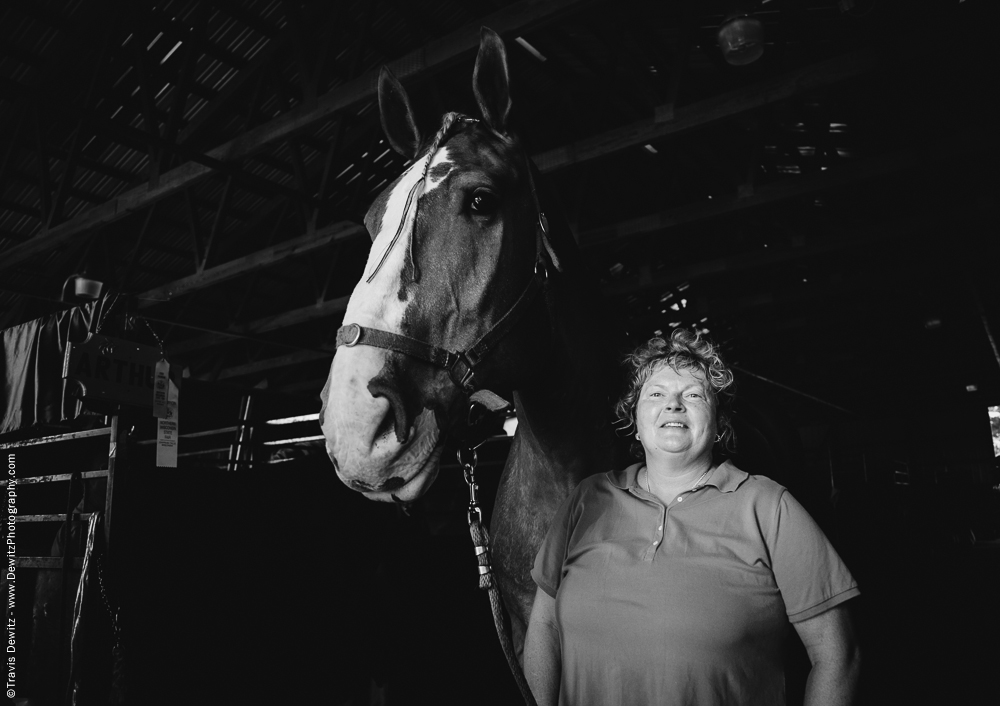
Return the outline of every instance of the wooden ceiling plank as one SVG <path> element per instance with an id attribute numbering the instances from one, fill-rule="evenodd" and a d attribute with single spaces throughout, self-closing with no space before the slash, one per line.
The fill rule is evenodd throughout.
<path id="1" fill-rule="evenodd" d="M 909 213 L 901 218 L 883 221 L 855 228 L 838 228 L 833 234 L 807 246 L 784 251 L 761 254 L 746 254 L 686 265 L 641 282 L 637 281 L 606 285 L 601 290 L 606 297 L 620 297 L 648 291 L 659 291 L 683 282 L 691 282 L 705 277 L 724 275 L 730 276 L 740 272 L 779 267 L 802 260 L 824 256 L 853 247 L 863 251 L 884 240 L 910 235 L 939 227 L 940 218 L 928 213 L 913 214 Z"/>
<path id="2" fill-rule="evenodd" d="M 233 279 L 274 265 L 288 259 L 312 253 L 334 242 L 354 238 L 366 232 L 364 226 L 348 222 L 340 222 L 283 242 L 189 276 L 150 290 L 138 295 L 140 309 L 171 300 L 179 296 Z"/>
<path id="3" fill-rule="evenodd" d="M 308 198 L 297 190 L 243 170 L 236 161 L 225 162 L 182 145 L 170 142 L 161 137 L 149 134 L 128 125 L 106 120 L 98 125 L 98 129 L 111 136 L 116 142 L 136 150 L 145 150 L 151 142 L 192 161 L 167 173 L 172 175 L 179 169 L 194 169 L 198 168 L 191 162 L 204 166 L 206 170 L 202 175 L 207 176 L 217 171 L 235 179 L 247 190 L 266 196 L 272 196 L 276 194 L 290 195 L 298 199 Z M 164 198 L 160 194 L 171 195 L 179 191 L 161 180 L 159 186 L 137 187 L 117 197 L 119 201 L 126 200 L 133 204 L 128 210 L 142 209 L 148 202 Z M 156 198 L 149 199 L 149 194 L 157 194 Z M 190 182 L 199 181 L 203 176 Z"/>
<path id="4" fill-rule="evenodd" d="M 373 70 L 324 94 L 313 108 L 299 109 L 275 119 L 213 149 L 203 158 L 185 163 L 163 174 L 157 187 L 140 186 L 123 193 L 107 203 L 80 214 L 71 220 L 43 232 L 29 242 L 6 250 L 0 264 L 0 270 L 13 267 L 98 225 L 112 222 L 182 190 L 205 178 L 231 161 L 242 158 L 318 123 L 328 120 L 343 110 L 358 107 L 376 98 L 378 70 Z M 398 78 L 407 81 L 419 75 L 446 67 L 477 47 L 481 25 L 490 26 L 501 34 L 524 31 L 560 17 L 593 0 L 551 0 L 545 3 L 521 0 L 424 46 L 389 64 Z"/>
<path id="5" fill-rule="evenodd" d="M 159 116 L 154 99 L 155 92 L 147 71 L 147 54 L 144 45 L 145 39 L 133 42 L 134 62 L 138 78 L 141 112 L 143 119 L 143 126 L 152 139 L 147 145 L 148 155 L 148 178 L 150 186 L 154 188 L 158 184 L 160 159 L 163 151 L 158 144 L 161 134 Z"/>
<path id="6" fill-rule="evenodd" d="M 273 38 L 281 32 L 280 28 L 251 11 L 241 7 L 240 3 L 232 2 L 228 0 L 212 0 L 210 4 L 218 8 L 262 35 Z"/>
<path id="7" fill-rule="evenodd" d="M 548 173 L 613 153 L 627 148 L 671 135 L 702 127 L 770 105 L 816 88 L 850 79 L 873 70 L 877 65 L 875 54 L 867 51 L 860 51 L 810 66 L 764 81 L 686 106 L 667 111 L 665 107 L 658 108 L 656 116 L 573 143 L 537 154 L 533 158 L 540 171 Z"/>
<path id="8" fill-rule="evenodd" d="M 66 200 L 73 182 L 80 155 L 84 141 L 83 137 L 88 127 L 90 118 L 94 109 L 94 102 L 95 90 L 98 80 L 105 68 L 108 51 L 117 23 L 110 23 L 105 33 L 104 40 L 92 73 L 81 109 L 81 115 L 72 137 L 70 149 L 63 172 L 56 190 L 51 211 L 45 224 L 48 229 L 61 220 Z"/>
<path id="9" fill-rule="evenodd" d="M 174 92 L 164 135 L 165 139 L 173 143 L 179 143 L 179 133 L 189 96 L 192 94 L 191 88 L 195 82 L 195 72 L 197 68 L 197 55 L 207 29 L 207 4 L 203 3 L 198 8 L 197 29 L 192 31 L 182 50 L 178 70 L 178 79 L 174 86 Z M 175 152 L 170 155 L 163 154 L 168 159 L 162 163 L 160 167 L 169 167 L 169 161 Z"/>
<path id="10" fill-rule="evenodd" d="M 862 160 L 833 169 L 757 187 L 752 195 L 720 201 L 695 203 L 654 214 L 650 214 L 578 234 L 578 242 L 582 248 L 591 247 L 604 243 L 642 236 L 679 226 L 723 216 L 739 211 L 839 188 L 870 179 L 882 177 L 938 160 L 947 160 L 985 153 L 998 148 L 996 142 L 969 140 L 963 143 L 947 145 L 936 149 L 924 146 L 919 150 L 907 150 Z"/>

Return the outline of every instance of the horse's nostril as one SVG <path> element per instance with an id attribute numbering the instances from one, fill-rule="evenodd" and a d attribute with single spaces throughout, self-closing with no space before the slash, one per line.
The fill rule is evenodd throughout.
<path id="1" fill-rule="evenodd" d="M 388 492 L 397 489 L 405 484 L 405 480 L 399 477 L 391 477 L 380 485 L 380 490 Z"/>
<path id="2" fill-rule="evenodd" d="M 376 439 L 388 433 L 390 426 L 394 428 L 396 439 L 398 443 L 402 444 L 406 442 L 410 431 L 411 421 L 399 390 L 386 379 L 380 376 L 369 381 L 368 388 L 373 397 L 383 397 L 389 402 L 390 408 L 389 412 L 380 424 L 376 432 Z"/>

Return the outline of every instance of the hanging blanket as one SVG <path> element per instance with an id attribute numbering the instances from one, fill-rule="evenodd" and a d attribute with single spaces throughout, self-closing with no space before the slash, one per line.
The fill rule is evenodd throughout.
<path id="1" fill-rule="evenodd" d="M 102 299 L 6 329 L 2 333 L 2 354 L 0 358 L 0 434 L 6 433 L 38 424 L 56 423 L 76 418 L 81 408 L 80 400 L 67 395 L 67 383 L 62 377 L 63 360 L 67 343 L 82 341 L 98 322 L 106 300 Z"/>

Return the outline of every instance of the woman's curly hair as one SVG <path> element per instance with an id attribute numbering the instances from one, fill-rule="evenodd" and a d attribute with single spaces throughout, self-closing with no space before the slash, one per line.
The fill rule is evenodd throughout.
<path id="1" fill-rule="evenodd" d="M 720 438 L 716 445 L 731 454 L 735 449 L 735 434 L 731 423 L 732 405 L 735 391 L 733 374 L 720 357 L 717 347 L 698 333 L 678 328 L 673 331 L 668 340 L 658 337 L 653 338 L 625 357 L 624 362 L 630 369 L 629 383 L 625 392 L 619 400 L 615 408 L 620 422 L 619 432 L 630 436 L 637 431 L 635 413 L 642 387 L 653 373 L 664 364 L 677 371 L 691 369 L 700 372 L 709 385 L 716 405 L 716 423 Z M 631 442 L 632 455 L 641 460 L 645 458 L 644 450 L 638 439 Z"/>

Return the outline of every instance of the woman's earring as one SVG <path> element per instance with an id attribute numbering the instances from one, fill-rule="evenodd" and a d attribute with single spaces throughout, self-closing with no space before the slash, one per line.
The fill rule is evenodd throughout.
<path id="1" fill-rule="evenodd" d="M 720 433 L 719 435 L 718 433 L 715 439 L 715 443 L 717 443 L 721 442 L 722 438 L 722 434 Z"/>
<path id="2" fill-rule="evenodd" d="M 638 432 L 635 435 L 636 440 L 640 440 L 640 436 Z"/>

